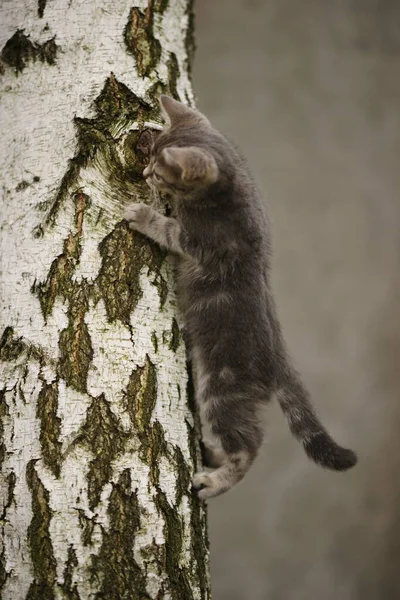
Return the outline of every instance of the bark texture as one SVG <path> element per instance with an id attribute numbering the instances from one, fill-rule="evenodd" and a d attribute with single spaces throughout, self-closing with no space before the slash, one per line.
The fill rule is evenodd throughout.
<path id="1" fill-rule="evenodd" d="M 124 0 L 41 0 L 37 3 L 20 1 L 2 3 L 0 19 L 1 77 L 1 108 L 4 133 L 0 156 L 2 179 L 0 402 L 1 525 L 0 586 L 3 600 L 28 599 L 206 599 L 210 597 L 205 511 L 191 491 L 191 478 L 198 459 L 197 431 L 185 361 L 185 349 L 178 325 L 170 259 L 141 235 L 129 231 L 120 216 L 127 200 L 151 201 L 141 176 L 152 137 L 161 124 L 156 98 L 163 91 L 191 104 L 193 100 L 189 75 L 193 49 L 191 1 L 185 0 L 153 0 L 131 3 Z"/>

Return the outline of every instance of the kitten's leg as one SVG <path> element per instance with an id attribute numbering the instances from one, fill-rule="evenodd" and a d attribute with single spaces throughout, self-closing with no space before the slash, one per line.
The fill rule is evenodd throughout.
<path id="1" fill-rule="evenodd" d="M 232 419 L 225 413 L 217 416 L 217 420 L 223 422 L 223 427 L 215 423 L 212 426 L 213 433 L 221 443 L 225 457 L 222 464 L 214 464 L 219 467 L 211 473 L 203 472 L 195 474 L 193 481 L 193 487 L 198 490 L 199 497 L 204 500 L 221 494 L 227 491 L 244 477 L 255 458 L 262 441 L 263 433 L 259 422 L 255 417 Z M 218 405 L 218 401 L 218 400 L 213 404 Z"/>
<path id="2" fill-rule="evenodd" d="M 180 243 L 180 226 L 176 219 L 164 216 L 155 211 L 153 208 L 143 203 L 134 203 L 125 208 L 124 217 L 129 223 L 130 228 L 135 230 L 147 236 L 168 250 L 175 253 L 182 254 L 184 253 Z"/>
<path id="3" fill-rule="evenodd" d="M 200 443 L 203 465 L 207 468 L 212 468 L 216 469 L 223 465 L 227 458 L 225 453 L 222 449 L 215 447 L 212 443 L 203 440 Z"/>

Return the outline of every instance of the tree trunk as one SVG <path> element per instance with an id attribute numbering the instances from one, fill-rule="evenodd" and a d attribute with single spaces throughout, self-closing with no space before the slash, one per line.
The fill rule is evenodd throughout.
<path id="1" fill-rule="evenodd" d="M 133 199 L 151 201 L 141 176 L 154 130 L 161 129 L 157 97 L 162 90 L 190 104 L 193 99 L 189 76 L 192 41 L 191 0 L 147 0 L 132 4 L 124 0 L 39 0 L 37 4 L 18 0 L 3 3 L 0 16 L 2 141 L 0 153 L 3 180 L 2 227 L 0 434 L 2 544 L 0 558 L 0 584 L 3 600 L 40 599 L 205 599 L 210 597 L 205 512 L 191 491 L 191 478 L 198 458 L 197 429 L 190 399 L 184 347 L 177 321 L 170 258 L 139 234 L 130 232 L 121 217 L 124 203 Z"/>

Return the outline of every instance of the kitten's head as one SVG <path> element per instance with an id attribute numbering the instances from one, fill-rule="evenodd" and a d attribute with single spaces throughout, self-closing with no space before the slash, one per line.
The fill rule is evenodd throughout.
<path id="1" fill-rule="evenodd" d="M 219 176 L 219 171 L 216 158 L 209 142 L 214 132 L 208 120 L 202 114 L 167 96 L 161 94 L 160 103 L 167 125 L 163 132 L 157 138 L 152 149 L 149 165 L 144 170 L 143 175 L 150 187 L 155 188 L 161 192 L 167 192 L 173 195 L 190 196 L 207 189 L 217 181 Z"/>

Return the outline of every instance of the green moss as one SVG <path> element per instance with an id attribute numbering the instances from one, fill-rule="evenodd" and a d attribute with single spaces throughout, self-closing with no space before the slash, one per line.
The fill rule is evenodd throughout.
<path id="1" fill-rule="evenodd" d="M 127 435 L 120 429 L 117 417 L 113 413 L 108 403 L 103 395 L 93 399 L 87 412 L 86 419 L 79 433 L 76 441 L 84 444 L 93 453 L 93 458 L 89 464 L 89 468 L 87 477 L 88 481 L 88 488 L 89 506 L 91 510 L 94 510 L 100 500 L 100 495 L 105 484 L 110 480 L 112 473 L 112 462 L 119 453 L 123 450 Z"/>
<path id="2" fill-rule="evenodd" d="M 161 54 L 161 46 L 159 41 L 154 37 L 153 24 L 153 13 L 154 9 L 152 0 L 149 0 L 148 6 L 145 12 L 136 7 L 131 9 L 127 24 L 124 33 L 124 38 L 127 51 L 135 57 L 138 74 L 142 77 L 150 75 L 158 64 Z"/>
<path id="3" fill-rule="evenodd" d="M 58 48 L 54 37 L 41 44 L 33 43 L 26 34 L 25 36 L 24 30 L 19 29 L 15 33 L 5 44 L 1 52 L 1 60 L 3 64 L 13 68 L 17 75 L 22 72 L 29 62 L 39 60 L 50 65 L 55 64 Z"/>
<path id="4" fill-rule="evenodd" d="M 103 535 L 103 541 L 98 556 L 93 557 L 93 576 L 97 578 L 98 573 L 102 573 L 101 591 L 94 597 L 99 600 L 145 600 L 151 598 L 146 591 L 146 572 L 142 570 L 134 558 L 133 547 L 136 534 L 140 527 L 140 509 L 137 494 L 132 488 L 130 470 L 126 469 L 121 474 L 117 483 L 113 483 L 108 506 L 109 528 Z"/>
<path id="5" fill-rule="evenodd" d="M 43 485 L 38 476 L 35 469 L 35 460 L 31 460 L 27 465 L 26 474 L 27 483 L 32 496 L 32 519 L 28 529 L 28 543 L 30 550 L 34 579 L 29 588 L 26 600 L 54 600 L 54 587 L 56 580 L 56 561 L 54 557 L 49 528 L 52 514 L 49 505 L 49 494 Z"/>
<path id="6" fill-rule="evenodd" d="M 36 415 L 40 422 L 40 441 L 42 449 L 42 456 L 45 464 L 53 473 L 57 477 L 59 477 L 62 456 L 61 451 L 62 444 L 59 440 L 61 425 L 61 419 L 57 416 L 58 402 L 58 381 L 48 384 L 44 381 L 38 396 Z"/>

